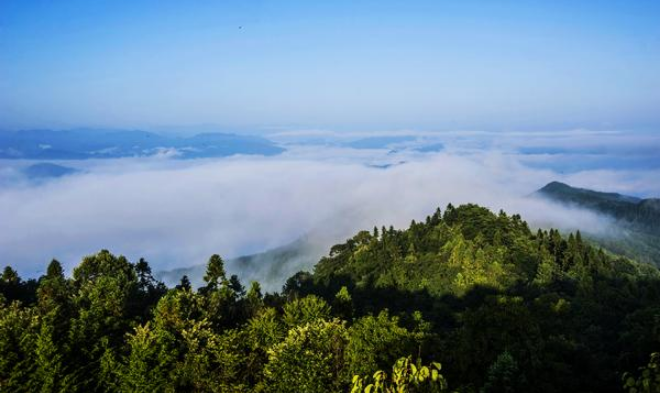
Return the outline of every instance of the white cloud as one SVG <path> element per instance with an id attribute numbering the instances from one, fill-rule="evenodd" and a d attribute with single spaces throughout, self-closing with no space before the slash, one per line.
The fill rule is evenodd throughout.
<path id="1" fill-rule="evenodd" d="M 422 219 L 439 206 L 472 202 L 520 214 L 532 224 L 565 228 L 602 228 L 604 220 L 586 211 L 576 211 L 525 197 L 551 180 L 566 180 L 575 185 L 608 189 L 614 183 L 624 189 L 642 186 L 648 179 L 631 174 L 608 171 L 581 172 L 563 177 L 549 170 L 533 169 L 522 164 L 519 156 L 497 152 L 476 152 L 469 154 L 444 153 L 429 155 L 406 152 L 392 154 L 344 149 L 324 149 L 302 146 L 277 157 L 234 157 L 217 160 L 170 160 L 158 158 L 91 161 L 88 165 L 90 172 L 32 187 L 4 188 L 0 193 L 0 261 L 17 267 L 23 275 L 33 275 L 45 267 L 50 258 L 57 257 L 70 269 L 85 255 L 106 248 L 134 259 L 146 256 L 156 270 L 204 263 L 211 253 L 219 253 L 227 258 L 280 246 L 311 230 L 329 233 L 330 241 L 339 241 L 361 229 L 384 225 L 406 226 L 413 219 Z M 385 170 L 370 168 L 364 164 L 376 162 L 408 162 Z"/>

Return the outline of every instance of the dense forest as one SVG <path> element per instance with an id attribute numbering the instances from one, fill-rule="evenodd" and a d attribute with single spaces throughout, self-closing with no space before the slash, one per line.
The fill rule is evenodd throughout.
<path id="1" fill-rule="evenodd" d="M 409 229 L 379 228 L 360 232 L 344 243 L 333 246 L 312 272 L 300 272 L 287 280 L 280 293 L 263 293 L 256 281 L 245 287 L 236 276 L 227 274 L 221 256 L 209 258 L 202 288 L 192 288 L 186 276 L 172 289 L 154 279 L 147 260 L 133 262 L 104 250 L 84 258 L 67 278 L 59 262 L 53 259 L 40 279 L 22 280 L 11 266 L 5 268 L 0 279 L 0 391 L 85 392 L 431 392 L 435 391 L 488 392 L 659 392 L 659 271 L 652 266 L 607 253 L 584 240 L 579 232 L 564 235 L 555 230 L 532 232 L 519 215 L 496 214 L 477 205 L 449 206 L 418 222 L 411 222 Z"/>

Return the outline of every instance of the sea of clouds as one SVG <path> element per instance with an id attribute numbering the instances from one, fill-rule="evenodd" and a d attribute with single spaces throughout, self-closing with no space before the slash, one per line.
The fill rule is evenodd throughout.
<path id="1" fill-rule="evenodd" d="M 533 227 L 555 227 L 566 230 L 607 231 L 611 221 L 596 214 L 529 197 L 536 190 L 554 179 L 575 186 L 640 196 L 659 197 L 659 134 L 575 131 L 536 134 L 461 132 L 440 134 L 403 132 L 396 134 L 415 135 L 415 139 L 371 149 L 348 148 L 344 141 L 371 135 L 309 131 L 272 133 L 271 138 L 287 148 L 287 152 L 274 157 L 234 156 L 221 159 L 180 160 L 167 156 L 62 163 L 83 170 L 78 174 L 43 182 L 17 181 L 15 166 L 22 163 L 7 161 L 0 162 L 0 207 L 0 265 L 12 265 L 26 278 L 40 275 L 51 258 L 57 258 L 70 270 L 85 256 L 105 248 L 134 260 L 144 256 L 156 271 L 204 263 L 211 254 L 218 253 L 227 258 L 259 252 L 286 244 L 308 233 L 320 234 L 329 246 L 361 230 L 389 224 L 401 228 L 448 204 L 477 203 L 493 209 L 521 214 Z M 443 143 L 442 151 L 423 153 L 412 148 L 431 143 Z"/>

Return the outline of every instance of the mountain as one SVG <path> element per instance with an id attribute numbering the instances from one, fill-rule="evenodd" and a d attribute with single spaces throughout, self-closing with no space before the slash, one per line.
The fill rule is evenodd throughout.
<path id="1" fill-rule="evenodd" d="M 610 214 L 613 218 L 626 217 L 631 221 L 617 221 L 620 225 L 616 231 L 612 231 L 607 235 L 593 233 L 589 230 L 583 233 L 587 239 L 615 254 L 626 256 L 638 261 L 659 266 L 659 239 L 658 230 L 654 231 L 654 209 L 656 209 L 656 224 L 658 229 L 659 199 L 644 199 L 613 193 L 605 193 L 573 187 L 557 182 L 553 182 L 537 191 L 534 195 L 580 207 L 590 209 L 603 214 Z M 329 242 L 320 240 L 320 236 L 307 235 L 283 246 L 260 253 L 230 259 L 226 262 L 230 268 L 236 271 L 240 279 L 246 282 L 258 280 L 267 291 L 278 291 L 282 284 L 281 279 L 292 275 L 298 271 L 311 269 L 326 253 Z M 185 274 L 195 288 L 203 285 L 203 277 L 206 270 L 205 263 L 193 266 L 155 272 L 155 277 L 169 285 L 176 285 Z"/>
<path id="2" fill-rule="evenodd" d="M 56 164 L 50 163 L 38 163 L 29 166 L 23 169 L 23 174 L 27 177 L 32 180 L 44 180 L 53 178 L 57 178 L 77 173 L 79 170 L 72 168 Z"/>
<path id="3" fill-rule="evenodd" d="M 637 260 L 659 266 L 659 225 L 660 221 L 659 198 L 649 198 L 643 199 L 616 193 L 602 192 L 575 187 L 556 181 L 548 184 L 534 193 L 534 195 L 558 203 L 590 210 L 614 220 L 616 231 L 612 234 L 605 235 L 589 234 L 590 238 L 610 251 L 630 257 Z"/>
<path id="4" fill-rule="evenodd" d="M 659 230 L 659 198 L 653 198 L 641 199 L 639 198 L 620 194 L 595 191 L 587 189 L 572 187 L 566 184 L 559 182 L 551 182 L 536 192 L 537 194 L 547 197 L 555 201 L 573 205 L 580 207 L 585 208 L 609 215 L 616 219 L 624 221 L 636 226 Z"/>
<path id="5" fill-rule="evenodd" d="M 127 131 L 71 130 L 60 131 L 46 130 L 25 130 L 12 132 L 0 132 L 0 158 L 9 159 L 70 160 L 97 158 L 113 158 L 147 156 L 164 153 L 181 158 L 195 158 L 218 157 L 241 154 L 276 155 L 285 150 L 266 139 L 255 136 L 248 136 L 224 133 L 208 133 L 185 137 L 162 135 L 150 132 L 133 130 Z"/>
<path id="6" fill-rule="evenodd" d="M 615 363 L 632 359 L 625 352 L 641 344 L 642 353 L 655 351 L 658 345 L 658 271 L 653 267 L 610 254 L 584 240 L 580 233 L 561 234 L 556 230 L 532 232 L 520 216 L 495 213 L 476 205 L 449 206 L 443 212 L 439 210 L 421 222 L 412 221 L 408 228 L 399 231 L 392 228 L 359 232 L 345 242 L 332 247 L 328 256 L 321 259 L 312 273 L 301 272 L 287 280 L 284 293 L 293 298 L 313 294 L 339 306 L 344 293 L 351 293 L 352 316 L 376 315 L 383 309 L 410 321 L 412 309 L 418 311 L 438 335 L 438 341 L 419 349 L 442 363 L 445 375 L 459 391 L 533 391 L 537 392 L 588 391 L 620 391 Z M 515 376 L 506 384 L 521 383 L 517 388 L 488 390 L 488 372 L 495 372 L 503 356 L 507 357 L 509 366 Z M 644 325 L 653 331 L 636 330 Z M 377 354 L 387 352 L 385 345 Z M 369 328 L 378 332 L 378 328 L 371 324 Z M 638 339 L 649 340 L 645 345 Z"/>
<path id="7" fill-rule="evenodd" d="M 325 253 L 327 247 L 326 242 L 312 236 L 303 236 L 298 239 L 286 245 L 260 253 L 238 257 L 227 261 L 228 268 L 236 272 L 239 278 L 244 282 L 259 281 L 263 288 L 268 291 L 278 292 L 283 284 L 282 279 L 291 276 L 301 270 L 306 270 L 312 267 Z M 203 278 L 207 267 L 205 263 L 194 266 L 156 272 L 153 276 L 169 285 L 178 284 L 183 276 L 187 276 L 194 287 L 199 287 L 203 285 Z"/>
<path id="8" fill-rule="evenodd" d="M 346 146 L 356 149 L 384 149 L 396 144 L 398 144 L 415 141 L 417 137 L 406 135 L 402 136 L 387 136 L 369 137 L 356 140 L 346 143 Z"/>
<path id="9" fill-rule="evenodd" d="M 420 147 L 413 148 L 414 151 L 425 153 L 433 153 L 442 151 L 445 147 L 446 146 L 442 143 L 431 143 L 433 144 L 418 146 Z"/>

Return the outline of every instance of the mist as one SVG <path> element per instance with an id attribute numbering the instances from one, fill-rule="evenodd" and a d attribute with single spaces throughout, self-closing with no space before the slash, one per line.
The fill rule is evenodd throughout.
<path id="1" fill-rule="evenodd" d="M 551 227 L 596 233 L 609 230 L 612 222 L 591 212 L 569 208 L 531 197 L 531 193 L 553 180 L 604 190 L 615 191 L 634 189 L 658 193 L 658 170 L 599 169 L 565 173 L 529 164 L 530 156 L 500 149 L 449 149 L 431 154 L 385 149 L 363 150 L 329 146 L 303 146 L 291 145 L 286 153 L 274 157 L 236 156 L 222 159 L 176 160 L 161 156 L 146 158 L 89 161 L 84 163 L 85 169 L 78 174 L 39 184 L 18 183 L 0 188 L 0 262 L 14 266 L 23 277 L 35 277 L 42 273 L 51 258 L 59 259 L 69 271 L 85 256 L 104 248 L 133 260 L 145 257 L 156 271 L 203 264 L 211 254 L 218 253 L 226 259 L 261 252 L 287 244 L 305 235 L 314 236 L 314 243 L 322 250 L 353 235 L 356 231 L 382 225 L 403 228 L 413 219 L 422 220 L 438 207 L 444 208 L 447 204 L 478 203 L 495 211 L 502 209 L 511 214 L 518 213 L 533 227 Z M 300 261 L 291 261 L 295 266 L 278 274 L 266 267 L 245 273 L 252 278 L 270 282 L 283 282 L 287 277 L 272 277 L 302 267 Z M 227 267 L 231 274 L 243 274 L 236 265 Z"/>

